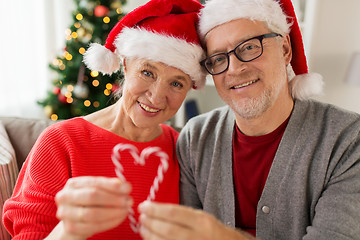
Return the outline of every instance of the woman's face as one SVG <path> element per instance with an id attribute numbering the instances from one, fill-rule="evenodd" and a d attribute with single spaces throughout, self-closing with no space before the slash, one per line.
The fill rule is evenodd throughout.
<path id="1" fill-rule="evenodd" d="M 169 66 L 163 63 L 144 59 L 135 59 L 129 60 L 127 59 L 124 63 L 125 80 L 122 93 L 121 101 L 126 113 L 129 117 L 134 125 L 138 127 L 149 127 L 156 126 L 173 117 L 181 105 L 192 86 L 192 82 L 189 76 L 182 71 L 174 67 Z"/>

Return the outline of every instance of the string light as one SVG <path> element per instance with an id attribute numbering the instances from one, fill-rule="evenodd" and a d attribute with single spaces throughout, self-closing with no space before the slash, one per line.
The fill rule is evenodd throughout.
<path id="1" fill-rule="evenodd" d="M 65 32 L 66 38 L 65 36 L 66 40 L 71 40 L 71 30 L 70 29 L 66 29 Z"/>
<path id="2" fill-rule="evenodd" d="M 103 18 L 103 22 L 107 24 L 110 22 L 110 18 L 107 16 Z"/>
<path id="3" fill-rule="evenodd" d="M 81 20 L 83 19 L 83 15 L 80 13 L 79 12 L 76 16 L 76 19 L 80 21 Z"/>
<path id="4" fill-rule="evenodd" d="M 73 98 L 72 97 L 68 97 L 67 99 L 66 97 L 66 102 L 70 104 L 73 102 Z"/>
<path id="5" fill-rule="evenodd" d="M 86 48 L 81 47 L 80 49 L 79 47 L 79 52 L 80 54 L 84 54 L 86 50 L 84 49 Z"/>
<path id="6" fill-rule="evenodd" d="M 75 28 L 80 28 L 81 24 L 78 22 L 77 22 L 74 24 Z"/>
<path id="7" fill-rule="evenodd" d="M 99 81 L 96 79 L 92 81 L 92 85 L 95 87 L 98 87 L 99 85 Z"/>
<path id="8" fill-rule="evenodd" d="M 98 76 L 99 74 L 99 72 L 97 71 L 91 71 L 91 73 L 90 73 L 93 78 L 94 76 L 94 78 Z"/>
<path id="9" fill-rule="evenodd" d="M 88 107 L 92 104 L 91 103 L 89 100 L 85 100 L 84 103 L 85 106 Z"/>
<path id="10" fill-rule="evenodd" d="M 97 108 L 100 106 L 100 103 L 97 101 L 96 100 L 93 104 L 94 107 Z"/>
<path id="11" fill-rule="evenodd" d="M 67 87 L 66 87 L 69 92 L 72 92 L 74 90 L 74 86 L 72 85 L 67 85 Z"/>
<path id="12" fill-rule="evenodd" d="M 71 92 L 67 92 L 63 95 L 67 98 L 71 98 L 72 97 L 72 93 Z"/>
<path id="13" fill-rule="evenodd" d="M 72 38 L 76 39 L 78 36 L 77 32 L 72 32 L 71 35 Z"/>
<path id="14" fill-rule="evenodd" d="M 65 57 L 68 61 L 72 60 L 72 55 L 68 53 Z"/>
<path id="15" fill-rule="evenodd" d="M 112 88 L 112 84 L 111 83 L 107 83 L 106 85 L 106 89 L 111 90 Z"/>
<path id="16" fill-rule="evenodd" d="M 122 8 L 117 8 L 116 11 L 118 14 L 122 14 L 123 12 Z"/>
<path id="17" fill-rule="evenodd" d="M 51 118 L 52 121 L 54 121 L 58 120 L 58 115 L 54 114 L 52 114 L 50 118 Z"/>
<path id="18" fill-rule="evenodd" d="M 112 93 L 111 92 L 109 89 L 105 89 L 104 92 L 105 95 L 108 96 Z"/>
<path id="19" fill-rule="evenodd" d="M 54 59 L 52 62 L 52 63 L 54 66 L 58 66 L 59 64 L 59 63 L 58 59 Z"/>

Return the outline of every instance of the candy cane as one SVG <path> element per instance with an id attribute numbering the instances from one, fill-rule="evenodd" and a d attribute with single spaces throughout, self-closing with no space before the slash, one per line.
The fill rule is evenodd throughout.
<path id="1" fill-rule="evenodd" d="M 152 154 L 160 158 L 160 163 L 157 171 L 157 175 L 154 179 L 153 183 L 150 189 L 149 194 L 147 198 L 150 201 L 155 199 L 155 195 L 159 188 L 159 184 L 163 181 L 164 174 L 168 169 L 168 162 L 169 158 L 167 154 L 160 149 L 162 148 L 156 147 L 148 147 L 143 150 L 139 156 L 138 150 L 134 145 L 130 144 L 123 144 L 119 143 L 113 148 L 113 152 L 111 158 L 115 166 L 115 174 L 123 181 L 127 181 L 123 174 L 124 170 L 122 165 L 120 162 L 121 156 L 120 152 L 128 150 L 131 155 L 134 159 L 134 164 L 139 164 L 143 166 L 145 165 L 145 160 Z M 140 225 L 137 221 L 134 216 L 134 211 L 132 207 L 129 211 L 128 218 L 130 222 L 130 226 L 135 233 L 139 232 Z"/>

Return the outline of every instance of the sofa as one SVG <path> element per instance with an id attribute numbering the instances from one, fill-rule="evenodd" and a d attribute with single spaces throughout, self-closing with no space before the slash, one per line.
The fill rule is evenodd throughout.
<path id="1" fill-rule="evenodd" d="M 20 169 L 27 156 L 39 135 L 44 129 L 54 123 L 54 121 L 47 119 L 31 119 L 15 117 L 0 117 L 0 123 L 4 126 L 8 136 L 11 144 L 15 151 L 16 158 L 17 164 Z"/>
<path id="2" fill-rule="evenodd" d="M 0 217 L 2 217 L 2 209 L 4 201 L 11 196 L 18 174 L 27 156 L 39 135 L 45 128 L 54 123 L 53 121 L 45 119 L 31 119 L 15 117 L 0 117 Z M 6 231 L 1 220 L 0 229 L 0 240 L 6 240 L 11 239 L 10 235 Z"/>
<path id="3" fill-rule="evenodd" d="M 16 117 L 0 117 L 0 219 L 2 219 L 2 212 L 3 202 L 10 197 L 18 175 L 18 173 L 31 149 L 38 137 L 44 129 L 55 122 L 48 119 L 32 119 Z M 1 220 L 0 223 L 0 240 L 10 240 L 11 238 L 5 229 Z M 179 127 L 171 126 L 178 131 L 181 131 Z M 170 121 L 168 124 L 171 125 Z"/>

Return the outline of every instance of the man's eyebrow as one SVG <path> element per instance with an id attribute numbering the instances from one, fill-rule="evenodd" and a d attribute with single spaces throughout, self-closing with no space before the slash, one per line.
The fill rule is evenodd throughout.
<path id="1" fill-rule="evenodd" d="M 237 41 L 238 42 L 233 43 L 233 47 L 231 49 L 235 48 L 237 45 L 252 38 L 253 37 L 257 35 L 250 34 L 245 36 L 244 36 Z M 207 52 L 207 57 L 211 56 L 215 54 L 226 53 L 228 52 L 228 50 L 224 50 L 216 48 L 217 49 L 212 50 L 211 52 Z"/>

